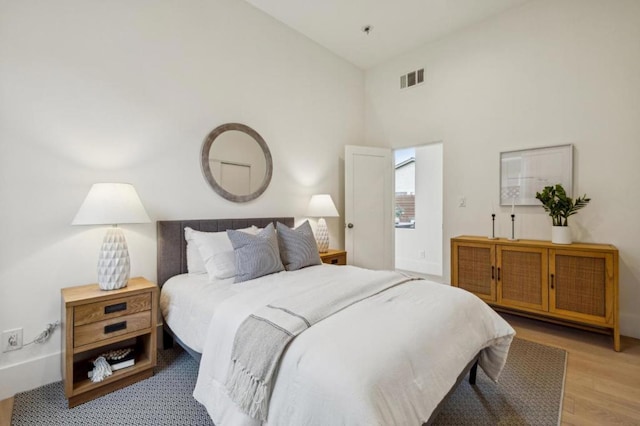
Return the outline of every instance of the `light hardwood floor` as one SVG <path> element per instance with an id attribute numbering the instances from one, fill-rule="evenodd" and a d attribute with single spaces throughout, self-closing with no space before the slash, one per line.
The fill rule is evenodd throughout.
<path id="1" fill-rule="evenodd" d="M 12 397 L 7 399 L 0 401 L 0 426 L 10 426 L 13 407 L 13 402 L 14 398 Z"/>
<path id="2" fill-rule="evenodd" d="M 568 356 L 561 424 L 569 426 L 640 425 L 640 340 L 622 337 L 621 344 L 622 352 L 613 352 L 612 338 L 608 336 L 505 314 L 502 316 L 516 329 L 517 337 L 546 345 L 566 349 Z"/>
<path id="3" fill-rule="evenodd" d="M 505 314 L 505 318 L 516 330 L 518 337 L 524 339 L 564 349 L 568 352 L 568 357 L 562 417 L 562 426 L 640 425 L 640 340 L 622 337 L 622 352 L 617 353 L 613 351 L 611 337 Z M 0 426 L 10 426 L 13 398 L 0 401 Z"/>

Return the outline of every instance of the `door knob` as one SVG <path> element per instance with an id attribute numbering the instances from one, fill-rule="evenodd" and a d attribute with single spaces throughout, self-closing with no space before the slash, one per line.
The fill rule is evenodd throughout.
<path id="1" fill-rule="evenodd" d="M 351 223 L 349 223 L 348 222 L 347 227 L 351 229 L 352 228 L 355 226 Z"/>

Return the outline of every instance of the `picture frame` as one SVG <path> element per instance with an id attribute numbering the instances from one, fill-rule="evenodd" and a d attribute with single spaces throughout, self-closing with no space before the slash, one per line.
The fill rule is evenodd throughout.
<path id="1" fill-rule="evenodd" d="M 573 144 L 500 152 L 500 206 L 516 205 L 521 206 L 540 205 L 539 201 L 535 198 L 536 192 L 540 192 L 546 186 L 561 184 L 569 197 L 573 194 Z"/>

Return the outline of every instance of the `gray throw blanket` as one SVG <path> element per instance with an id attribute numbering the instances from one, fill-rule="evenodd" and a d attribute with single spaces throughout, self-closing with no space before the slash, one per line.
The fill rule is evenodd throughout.
<path id="1" fill-rule="evenodd" d="M 341 282 L 332 280 L 275 301 L 263 307 L 245 319 L 238 329 L 234 341 L 229 372 L 225 385 L 231 398 L 246 414 L 255 419 L 266 421 L 272 388 L 272 380 L 286 346 L 296 336 L 319 321 L 355 303 L 413 279 L 394 272 L 384 271 L 371 271 L 372 280 L 364 282 Z"/>

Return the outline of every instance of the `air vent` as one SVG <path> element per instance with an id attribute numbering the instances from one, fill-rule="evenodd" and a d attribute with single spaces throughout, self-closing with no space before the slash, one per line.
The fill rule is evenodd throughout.
<path id="1" fill-rule="evenodd" d="M 424 83 L 424 68 L 414 71 L 408 72 L 410 73 L 405 74 L 400 77 L 400 88 L 403 89 L 415 86 Z"/>

